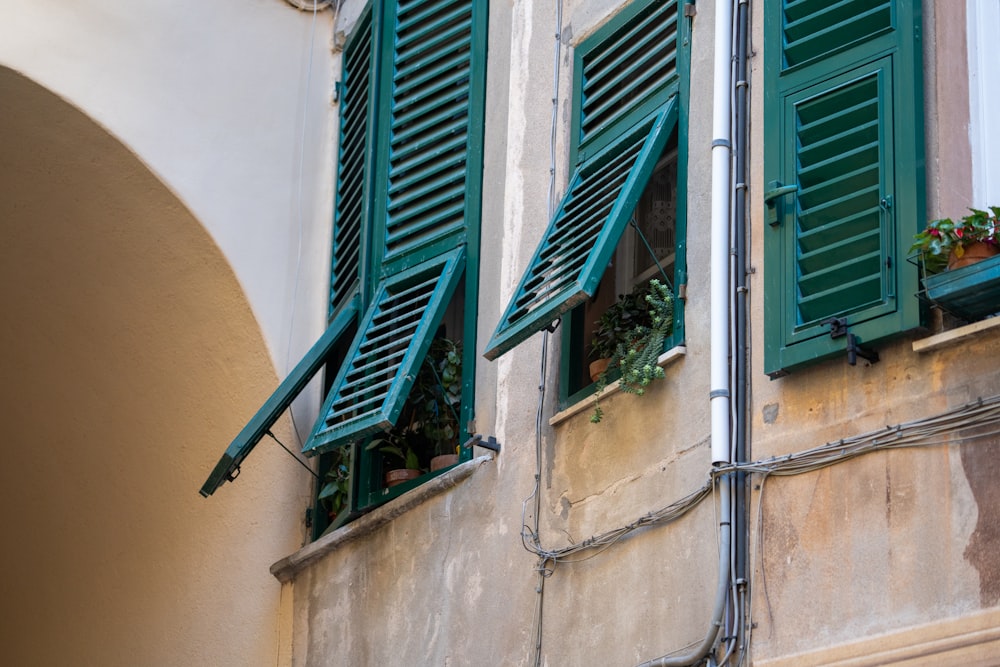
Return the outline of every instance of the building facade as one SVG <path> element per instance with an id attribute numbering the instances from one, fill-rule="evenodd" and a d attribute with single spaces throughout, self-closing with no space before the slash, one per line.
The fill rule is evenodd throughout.
<path id="1" fill-rule="evenodd" d="M 910 246 L 926 221 L 997 204 L 996 58 L 987 48 L 1000 16 L 992 1 L 705 2 L 650 0 L 307 2 L 138 3 L 126 10 L 103 0 L 49 7 L 14 1 L 0 29 L 3 224 L 11 243 L 3 334 L 12 442 L 4 469 L 11 580 L 4 598 L 12 663 L 154 664 L 429 665 L 990 665 L 1000 661 L 1000 569 L 995 451 L 1000 413 L 996 280 L 983 263 L 969 282 L 975 309 L 924 288 L 925 269 Z M 611 374 L 591 376 L 590 361 L 612 354 Z"/>

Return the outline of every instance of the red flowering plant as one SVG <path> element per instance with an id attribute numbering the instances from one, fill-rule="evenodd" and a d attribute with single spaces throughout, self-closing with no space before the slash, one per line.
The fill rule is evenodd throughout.
<path id="1" fill-rule="evenodd" d="M 991 206 L 989 211 L 970 209 L 972 213 L 956 221 L 946 218 L 930 221 L 922 232 L 915 235 L 915 241 L 909 252 L 918 251 L 925 270 L 929 274 L 939 273 L 945 269 L 952 253 L 959 259 L 963 256 L 967 247 L 978 241 L 1000 248 L 1000 207 Z"/>

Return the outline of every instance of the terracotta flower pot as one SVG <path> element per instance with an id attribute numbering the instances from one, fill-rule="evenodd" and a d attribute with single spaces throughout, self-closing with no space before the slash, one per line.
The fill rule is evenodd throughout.
<path id="1" fill-rule="evenodd" d="M 447 454 L 433 457 L 430 462 L 430 471 L 436 471 L 457 464 L 459 460 L 459 456 L 456 454 Z"/>
<path id="2" fill-rule="evenodd" d="M 609 358 L 602 358 L 594 361 L 589 364 L 589 369 L 590 377 L 593 382 L 596 382 L 601 374 L 606 370 L 610 363 L 611 359 Z"/>
<path id="3" fill-rule="evenodd" d="M 394 469 L 385 473 L 385 483 L 387 487 L 392 487 L 407 481 L 415 479 L 421 475 L 420 470 L 406 469 Z"/>
<path id="4" fill-rule="evenodd" d="M 960 257 L 956 256 L 955 251 L 951 250 L 947 267 L 949 271 L 974 264 L 993 256 L 1000 254 L 1000 249 L 995 245 L 989 244 L 982 242 L 976 242 L 965 247 L 963 255 Z"/>

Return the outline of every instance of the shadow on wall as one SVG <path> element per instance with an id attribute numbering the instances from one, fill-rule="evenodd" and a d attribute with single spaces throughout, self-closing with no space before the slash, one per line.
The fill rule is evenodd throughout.
<path id="1" fill-rule="evenodd" d="M 196 493 L 218 455 L 277 382 L 260 331 L 229 265 L 201 225 L 154 175 L 124 146 L 74 107 L 13 71 L 0 67 L 0 224 L 2 235 L 0 349 L 4 438 L 0 466 L 0 525 L 4 525 L 0 614 L 4 619 L 4 656 L 9 664 L 88 664 L 116 665 L 275 664 L 280 587 L 268 572 L 269 564 L 300 546 L 303 502 L 310 485 L 293 461 L 265 449 L 238 483 L 207 502 Z"/>

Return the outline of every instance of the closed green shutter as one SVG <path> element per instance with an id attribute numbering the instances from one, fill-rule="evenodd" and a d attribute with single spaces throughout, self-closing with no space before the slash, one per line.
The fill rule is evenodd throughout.
<path id="1" fill-rule="evenodd" d="M 394 275 L 381 283 L 334 383 L 318 422 L 304 452 L 311 455 L 358 439 L 373 432 L 391 427 L 398 417 L 419 368 L 461 276 L 464 259 L 463 247 Z"/>
<path id="2" fill-rule="evenodd" d="M 831 338 L 830 318 L 842 318 L 862 342 L 871 342 L 917 326 L 916 269 L 905 262 L 905 254 L 923 214 L 923 166 L 919 32 L 919 2 L 915 0 L 854 1 L 774 0 L 767 5 L 767 42 L 782 45 L 766 53 L 765 142 L 765 371 L 775 377 L 808 362 L 845 352 L 845 338 Z"/>
<path id="3" fill-rule="evenodd" d="M 677 120 L 677 99 L 674 95 L 663 112 L 640 124 L 582 164 L 572 176 L 567 192 L 553 217 L 483 355 L 492 360 L 543 328 L 593 294 Z"/>
<path id="4" fill-rule="evenodd" d="M 622 131 L 621 121 L 632 122 L 662 107 L 665 99 L 676 90 L 678 83 L 678 2 L 674 0 L 657 0 L 647 3 L 635 2 L 577 48 L 575 67 L 575 143 L 581 145 L 596 140 L 608 129 Z"/>
<path id="5" fill-rule="evenodd" d="M 401 0 L 390 18 L 394 39 L 390 73 L 384 86 L 391 104 L 386 105 L 382 117 L 389 131 L 381 183 L 385 197 L 379 197 L 379 219 L 384 221 L 382 257 L 387 274 L 455 247 L 465 239 L 467 218 L 479 218 L 478 197 L 467 197 L 471 188 L 478 192 L 479 169 L 468 169 L 470 162 L 482 161 L 476 133 L 469 130 L 482 121 L 469 87 L 473 78 L 481 78 L 482 63 L 473 55 L 475 39 L 474 4 L 468 0 Z"/>
<path id="6" fill-rule="evenodd" d="M 373 64 L 373 31 L 372 12 L 368 7 L 344 48 L 341 88 L 339 145 L 333 235 L 330 300 L 331 316 L 345 299 L 349 298 L 361 280 L 363 249 L 363 230 L 369 227 L 369 197 L 371 138 L 371 101 Z"/>

